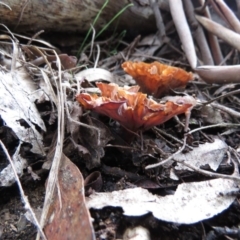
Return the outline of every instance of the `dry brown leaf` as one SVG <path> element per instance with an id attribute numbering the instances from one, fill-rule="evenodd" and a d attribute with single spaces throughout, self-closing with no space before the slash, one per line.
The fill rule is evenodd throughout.
<path id="1" fill-rule="evenodd" d="M 82 176 L 78 168 L 65 156 L 62 159 L 60 170 L 58 176 L 59 189 L 60 195 L 57 194 L 57 189 L 55 189 L 55 195 L 49 210 L 48 222 L 44 229 L 47 239 L 56 240 L 64 240 L 68 239 L 75 240 L 82 239 L 91 240 L 95 239 L 92 225 L 91 224 L 91 218 L 85 204 L 84 189 L 84 181 Z"/>
<path id="2" fill-rule="evenodd" d="M 57 56 L 55 55 L 51 55 L 47 54 L 47 52 L 42 49 L 38 48 L 34 46 L 23 46 L 23 49 L 31 61 L 31 63 L 37 66 L 41 65 L 42 64 L 46 64 L 46 58 L 49 63 L 52 63 L 54 69 L 57 69 L 56 63 L 57 59 Z M 74 56 L 70 56 L 67 54 L 59 54 L 58 56 L 60 60 L 62 66 L 64 70 L 70 69 L 76 67 L 77 62 L 77 58 Z"/>
<path id="3" fill-rule="evenodd" d="M 161 124 L 165 122 L 174 116 L 188 111 L 188 109 L 192 107 L 192 103 L 189 98 L 183 97 L 179 97 L 172 101 L 168 101 L 165 103 L 161 104 L 151 99 L 147 98 L 147 95 L 140 92 L 138 92 L 140 86 L 135 86 L 124 88 L 112 83 L 110 84 L 105 84 L 100 82 L 96 83 L 98 87 L 102 93 L 102 97 L 95 94 L 91 95 L 86 93 L 82 93 L 76 96 L 77 101 L 83 105 L 86 109 L 90 109 L 102 114 L 106 115 L 112 118 L 120 123 L 124 127 L 133 131 L 144 130 L 148 129 L 156 125 Z"/>
<path id="4" fill-rule="evenodd" d="M 133 62 L 129 61 L 123 63 L 122 66 L 123 70 L 133 77 L 140 86 L 142 91 L 148 94 L 152 94 L 155 97 L 161 97 L 164 93 L 168 93 L 170 89 L 182 88 L 186 86 L 187 82 L 193 79 L 193 75 L 190 71 L 189 73 L 184 70 L 180 68 L 174 67 L 156 62 L 150 63 L 150 64 L 142 62 Z"/>

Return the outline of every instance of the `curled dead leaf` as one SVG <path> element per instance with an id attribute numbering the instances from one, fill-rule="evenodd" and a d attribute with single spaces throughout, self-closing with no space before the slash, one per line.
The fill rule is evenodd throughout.
<path id="1" fill-rule="evenodd" d="M 140 86 L 124 87 L 120 87 L 114 83 L 106 84 L 100 82 L 96 83 L 97 87 L 101 90 L 102 94 L 100 97 L 95 94 L 91 95 L 86 93 L 82 93 L 76 96 L 77 101 L 83 105 L 86 109 L 90 109 L 101 114 L 104 114 L 117 121 L 124 127 L 133 131 L 146 130 L 156 125 L 161 124 L 165 122 L 174 116 L 189 111 L 187 110 L 193 106 L 192 101 L 189 100 L 189 97 L 178 97 L 178 99 L 171 101 L 167 101 L 161 104 L 151 99 L 147 98 L 147 95 L 140 92 L 138 92 Z"/>
<path id="2" fill-rule="evenodd" d="M 135 62 L 127 61 L 122 64 L 123 70 L 133 77 L 140 86 L 142 91 L 148 94 L 152 94 L 155 97 L 161 97 L 164 93 L 168 93 L 170 89 L 183 88 L 186 86 L 187 82 L 193 79 L 193 75 L 190 71 L 189 73 L 184 70 L 180 68 L 174 67 L 156 62 L 150 63 L 150 64 L 142 62 Z"/>

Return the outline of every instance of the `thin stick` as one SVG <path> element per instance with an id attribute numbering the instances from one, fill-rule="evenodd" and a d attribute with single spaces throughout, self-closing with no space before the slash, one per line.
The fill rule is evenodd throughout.
<path id="1" fill-rule="evenodd" d="M 236 181 L 240 182 L 240 177 L 238 177 L 234 175 L 228 175 L 216 173 L 211 172 L 204 170 L 203 170 L 192 165 L 184 162 L 184 160 L 179 160 L 173 159 L 173 161 L 180 163 L 189 168 L 197 172 L 198 173 L 202 174 L 208 177 L 220 178 L 233 180 Z"/>
<path id="2" fill-rule="evenodd" d="M 240 118 L 240 113 L 232 109 L 220 104 L 216 103 L 212 103 L 211 105 L 215 108 L 219 109 L 229 114 L 234 117 L 239 118 Z"/>
<path id="3" fill-rule="evenodd" d="M 216 173 L 208 172 L 210 171 L 203 170 L 199 168 L 187 163 L 183 160 L 179 160 L 172 158 L 179 153 L 184 149 L 186 141 L 186 136 L 185 134 L 184 143 L 184 144 L 181 149 L 172 155 L 167 159 L 159 163 L 155 164 L 148 165 L 145 169 L 148 169 L 158 167 L 170 160 L 172 160 L 181 164 L 193 170 L 198 173 L 202 174 L 209 177 L 220 178 L 233 180 L 239 182 L 240 182 L 240 177 L 238 177 L 238 176 L 235 163 L 234 164 L 235 169 L 233 174 L 232 175 L 228 175 Z"/>
<path id="4" fill-rule="evenodd" d="M 33 44 L 32 43 L 32 41 L 37 38 L 40 34 L 44 33 L 44 30 L 40 30 L 39 32 L 35 33 L 27 43 L 27 45 Z"/>
<path id="5" fill-rule="evenodd" d="M 183 144 L 181 148 L 176 152 L 166 159 L 160 162 L 155 164 L 151 164 L 145 167 L 145 169 L 149 169 L 158 167 L 164 164 L 165 164 L 174 158 L 174 156 L 175 156 L 183 151 L 186 145 L 186 143 L 187 135 L 185 135 L 183 140 Z"/>
<path id="6" fill-rule="evenodd" d="M 182 141 L 177 138 L 176 138 L 173 136 L 167 133 L 161 129 L 157 128 L 158 127 L 153 127 L 153 129 L 155 132 L 156 133 L 157 132 L 166 136 L 167 137 L 168 137 L 181 144 L 183 144 L 183 141 Z M 186 143 L 186 147 L 187 147 L 192 150 L 194 148 L 192 147 L 187 144 Z M 170 144 L 171 146 L 171 143 Z"/>
<path id="7" fill-rule="evenodd" d="M 232 96 L 232 95 L 240 93 L 240 89 L 236 89 L 238 90 L 231 91 L 225 94 L 212 99 L 206 102 L 202 103 L 203 105 L 207 105 L 215 101 L 224 98 L 222 97 Z"/>
<path id="8" fill-rule="evenodd" d="M 218 127 L 240 127 L 240 124 L 228 123 L 219 123 L 221 124 L 217 124 L 206 126 L 204 126 L 190 131 L 186 134 L 190 134 L 189 135 L 195 132 L 200 131 L 206 129 L 208 129 Z"/>
<path id="9" fill-rule="evenodd" d="M 150 0 L 151 6 L 152 9 L 155 16 L 156 22 L 157 27 L 159 32 L 159 39 L 161 43 L 165 41 L 166 41 L 166 35 L 165 28 L 162 17 L 160 10 L 158 7 L 158 3 L 154 0 Z"/>

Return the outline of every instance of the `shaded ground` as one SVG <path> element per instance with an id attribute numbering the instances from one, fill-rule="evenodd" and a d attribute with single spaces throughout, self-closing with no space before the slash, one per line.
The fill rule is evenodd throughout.
<path id="1" fill-rule="evenodd" d="M 182 225 L 167 223 L 156 219 L 150 214 L 140 217 L 130 217 L 124 216 L 120 208 L 107 207 L 102 210 L 91 210 L 91 215 L 94 219 L 94 227 L 97 239 L 121 239 L 125 230 L 130 227 L 142 226 L 148 229 L 151 235 L 151 239 L 155 240 L 160 239 L 166 240 L 171 239 L 190 239 L 194 240 L 203 239 L 240 239 L 240 231 L 237 229 L 240 222 L 240 205 L 237 199 L 228 210 L 209 220 L 203 221 L 199 223 L 190 225 Z M 17 187 L 16 186 L 6 189 L 1 189 L 0 211 L 0 223 L 2 234 L 1 239 L 6 239 L 10 240 L 17 239 L 35 239 L 36 235 L 36 228 L 23 217 L 25 211 L 20 199 Z M 37 183 L 31 181 L 23 188 L 28 196 L 33 208 L 41 205 L 44 198 L 44 189 L 43 182 Z M 115 188 L 115 184 L 112 182 L 105 182 L 110 187 Z"/>

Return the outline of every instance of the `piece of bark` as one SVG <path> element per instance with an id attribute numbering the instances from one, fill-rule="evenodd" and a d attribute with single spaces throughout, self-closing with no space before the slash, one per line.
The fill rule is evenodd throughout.
<path id="1" fill-rule="evenodd" d="M 14 0 L 3 0 L 2 2 L 10 7 L 10 9 L 3 5 L 0 8 L 1 23 L 4 24 L 12 30 L 19 32 L 36 32 L 40 30 L 59 32 L 85 32 L 89 29 L 91 24 L 93 24 L 95 18 L 100 11 L 106 0 L 28 0 L 24 1 Z M 134 2 L 134 7 L 129 7 L 111 24 L 110 29 L 115 29 L 116 25 L 121 29 L 126 29 L 130 31 L 138 32 L 155 30 L 156 28 L 155 20 L 151 9 L 149 5 L 143 6 L 136 1 L 131 1 Z M 99 17 L 94 27 L 97 30 L 101 29 L 115 16 L 125 7 L 131 2 L 127 0 L 119 1 L 109 0 Z M 168 4 L 166 0 L 158 0 L 160 6 L 166 9 Z"/>

